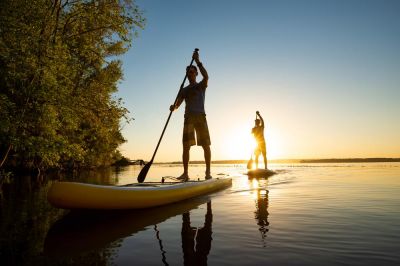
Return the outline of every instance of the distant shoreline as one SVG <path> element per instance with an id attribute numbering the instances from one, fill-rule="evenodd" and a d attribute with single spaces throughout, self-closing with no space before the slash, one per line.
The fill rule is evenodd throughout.
<path id="1" fill-rule="evenodd" d="M 387 162 L 400 162 L 400 158 L 340 158 L 342 159 L 334 158 L 329 159 L 283 159 L 269 160 L 268 163 L 366 163 Z M 211 162 L 213 164 L 246 164 L 249 160 L 216 160 Z M 158 162 L 155 164 L 182 164 L 182 161 L 174 162 Z M 204 161 L 190 161 L 190 164 L 204 164 Z"/>

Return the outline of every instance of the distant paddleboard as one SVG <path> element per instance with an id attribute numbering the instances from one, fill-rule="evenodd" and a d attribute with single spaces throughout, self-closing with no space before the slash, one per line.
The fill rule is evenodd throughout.
<path id="1" fill-rule="evenodd" d="M 248 170 L 247 174 L 249 177 L 250 178 L 257 178 L 268 177 L 273 175 L 277 173 L 273 171 L 268 169 L 250 169 L 252 170 Z"/>

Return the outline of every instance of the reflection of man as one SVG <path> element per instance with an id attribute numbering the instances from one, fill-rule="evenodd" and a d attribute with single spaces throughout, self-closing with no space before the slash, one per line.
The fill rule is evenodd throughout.
<path id="1" fill-rule="evenodd" d="M 259 112 L 257 110 L 256 115 L 257 117 L 255 121 L 255 127 L 253 127 L 252 132 L 257 143 L 257 146 L 254 153 L 255 153 L 255 158 L 256 168 L 258 168 L 258 159 L 260 154 L 262 153 L 264 160 L 265 169 L 267 169 L 266 145 L 266 144 L 264 136 L 264 121 Z"/>
<path id="2" fill-rule="evenodd" d="M 259 230 L 261 234 L 263 241 L 266 237 L 267 232 L 269 231 L 268 226 L 269 226 L 268 217 L 269 214 L 267 208 L 268 210 L 268 192 L 269 191 L 265 190 L 266 194 L 262 195 L 260 189 L 257 194 L 257 200 L 256 205 L 255 218 L 257 221 L 257 225 L 259 226 Z M 265 248 L 265 244 L 264 242 L 264 246 Z"/>
<path id="3" fill-rule="evenodd" d="M 184 261 L 184 265 L 207 265 L 207 257 L 209 253 L 211 248 L 212 234 L 212 215 L 211 202 L 208 202 L 207 205 L 207 213 L 206 211 L 204 226 L 201 228 L 191 227 L 190 216 L 189 212 L 182 214 L 182 229 L 181 233 L 182 241 L 182 245 Z"/>

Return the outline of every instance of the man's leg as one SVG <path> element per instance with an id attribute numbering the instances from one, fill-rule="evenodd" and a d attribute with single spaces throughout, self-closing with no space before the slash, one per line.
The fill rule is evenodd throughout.
<path id="1" fill-rule="evenodd" d="M 255 157 L 255 163 L 256 169 L 258 169 L 258 165 L 259 157 L 261 153 L 260 147 L 258 146 L 257 146 L 254 153 Z"/>
<path id="2" fill-rule="evenodd" d="M 266 148 L 266 143 L 264 142 L 261 148 L 261 151 L 263 156 L 265 169 L 269 169 L 267 167 L 267 156 L 266 151 L 267 153 Z"/>
<path id="3" fill-rule="evenodd" d="M 264 161 L 265 169 L 269 169 L 267 167 L 267 162 L 266 151 L 263 151 L 263 155 Z"/>
<path id="4" fill-rule="evenodd" d="M 191 145 L 185 145 L 184 143 L 183 147 L 183 151 L 182 158 L 184 169 L 184 173 L 177 179 L 184 181 L 188 181 L 189 179 L 188 171 L 189 155 Z"/>
<path id="5" fill-rule="evenodd" d="M 197 116 L 196 124 L 194 126 L 196 131 L 197 141 L 197 145 L 203 146 L 202 147 L 204 152 L 204 156 L 206 165 L 205 179 L 211 179 L 212 177 L 210 173 L 211 173 L 211 151 L 210 147 L 211 143 L 207 122 L 205 115 L 199 115 L 201 116 Z"/>
<path id="6" fill-rule="evenodd" d="M 206 166 L 206 179 L 210 179 L 211 177 L 211 173 L 210 169 L 211 163 L 211 150 L 209 145 L 203 145 L 204 155 Z"/>
<path id="7" fill-rule="evenodd" d="M 184 145 L 183 148 L 183 153 L 182 158 L 183 160 L 184 172 L 183 174 L 188 176 L 188 166 L 190 155 L 190 147 L 192 146 L 188 145 Z"/>
<path id="8" fill-rule="evenodd" d="M 255 164 L 257 170 L 258 168 L 258 163 L 259 157 L 259 153 L 256 153 L 255 156 Z"/>
<path id="9" fill-rule="evenodd" d="M 196 143 L 195 140 L 195 136 L 194 129 L 191 117 L 189 116 L 187 117 L 185 116 L 184 124 L 182 141 L 183 145 L 183 150 L 182 159 L 184 168 L 184 172 L 178 179 L 185 181 L 189 180 L 188 171 L 189 157 L 190 147 Z"/>

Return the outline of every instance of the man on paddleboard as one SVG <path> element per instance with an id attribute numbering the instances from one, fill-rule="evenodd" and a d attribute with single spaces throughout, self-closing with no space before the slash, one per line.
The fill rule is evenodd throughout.
<path id="1" fill-rule="evenodd" d="M 205 179 L 212 179 L 210 172 L 211 156 L 211 151 L 210 147 L 211 143 L 209 133 L 204 106 L 206 89 L 208 85 L 208 75 L 206 70 L 200 61 L 198 51 L 195 51 L 192 57 L 200 71 L 203 78 L 198 84 L 196 78 L 198 74 L 197 68 L 194 66 L 189 66 L 186 68 L 189 85 L 183 88 L 179 94 L 176 103 L 170 106 L 170 110 L 171 112 L 177 109 L 184 100 L 185 102 L 185 110 L 183 134 L 183 154 L 182 156 L 184 168 L 184 172 L 178 179 L 185 181 L 189 180 L 188 172 L 189 154 L 191 146 L 196 145 L 196 137 L 197 139 L 197 145 L 203 147 L 206 166 Z"/>
<path id="2" fill-rule="evenodd" d="M 257 146 L 254 151 L 255 157 L 256 168 L 258 168 L 258 159 L 260 154 L 262 153 L 264 160 L 265 169 L 267 169 L 266 145 L 266 144 L 264 136 L 264 121 L 262 117 L 259 112 L 260 111 L 256 111 L 256 114 L 255 125 L 252 130 L 252 133 L 257 143 Z"/>

